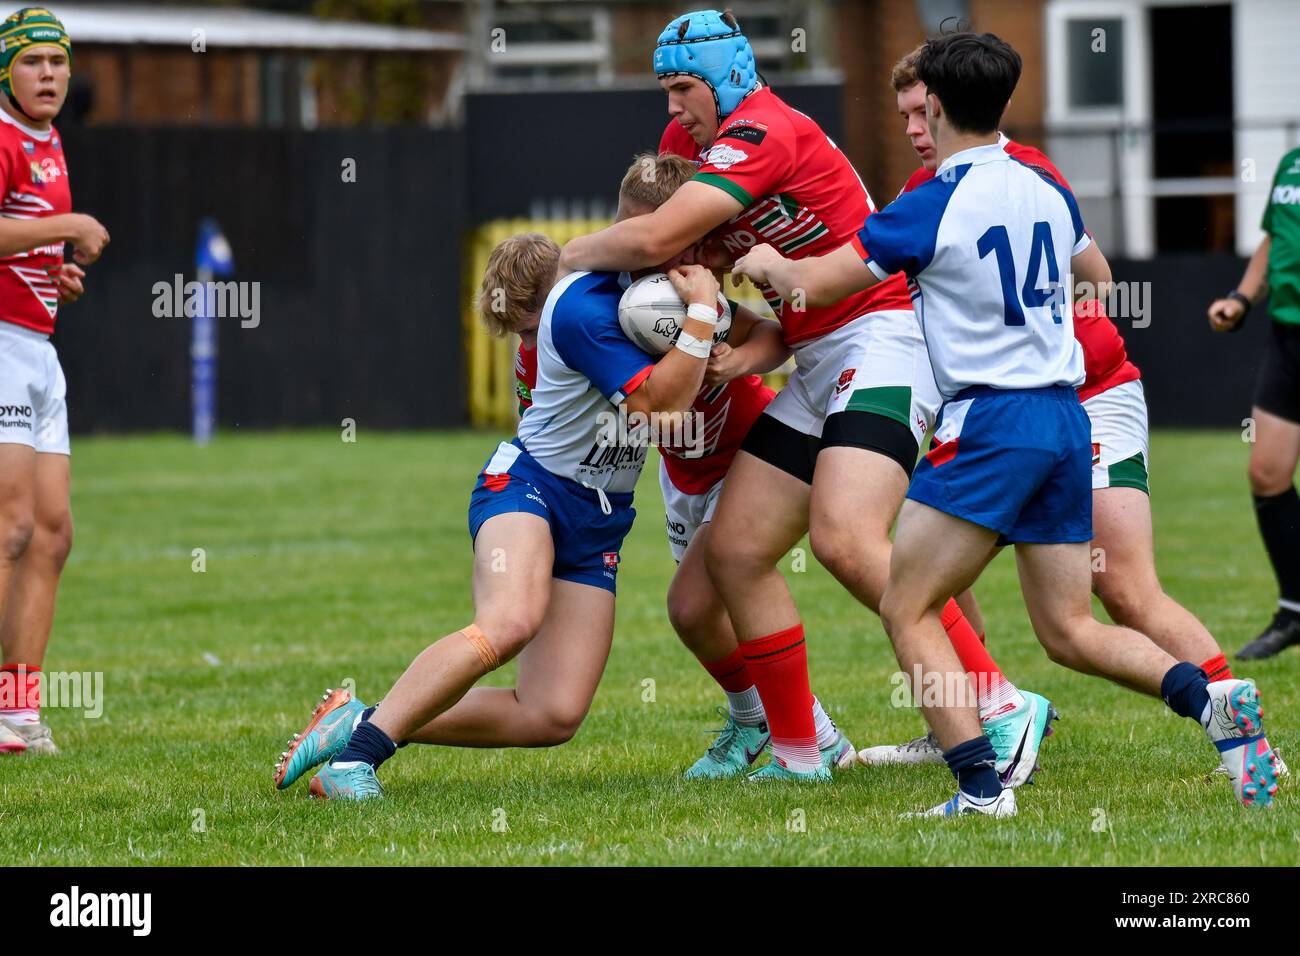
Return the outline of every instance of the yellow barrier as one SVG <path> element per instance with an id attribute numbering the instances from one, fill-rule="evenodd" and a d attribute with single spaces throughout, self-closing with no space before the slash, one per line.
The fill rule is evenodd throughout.
<path id="1" fill-rule="evenodd" d="M 512 428 L 517 420 L 517 403 L 515 390 L 514 359 L 518 346 L 518 338 L 512 335 L 505 339 L 492 338 L 482 329 L 477 310 L 476 297 L 491 250 L 503 240 L 517 233 L 533 231 L 547 235 L 562 246 L 571 238 L 597 231 L 609 225 L 609 221 L 588 219 L 556 220 L 509 219 L 490 222 L 469 234 L 466 246 L 463 298 L 463 329 L 467 376 L 468 401 L 471 423 L 477 427 Z M 766 316 L 771 314 L 757 289 L 747 283 L 739 289 L 729 287 L 723 292 L 731 298 Z M 768 384 L 777 389 L 784 383 L 785 375 L 779 373 L 766 377 Z"/>

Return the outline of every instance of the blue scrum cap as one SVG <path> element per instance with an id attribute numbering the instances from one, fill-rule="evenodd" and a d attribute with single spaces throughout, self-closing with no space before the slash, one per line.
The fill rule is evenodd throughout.
<path id="1" fill-rule="evenodd" d="M 653 58 L 654 70 L 658 78 L 682 74 L 694 76 L 704 81 L 713 92 L 719 124 L 738 107 L 742 99 L 757 87 L 758 77 L 752 48 L 733 17 L 714 10 L 704 10 L 685 14 L 674 19 L 659 36 Z"/>

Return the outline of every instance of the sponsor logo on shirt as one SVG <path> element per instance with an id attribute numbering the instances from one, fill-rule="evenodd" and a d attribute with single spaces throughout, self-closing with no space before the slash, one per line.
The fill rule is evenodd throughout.
<path id="1" fill-rule="evenodd" d="M 599 439 L 591 448 L 580 463 L 580 470 L 589 470 L 591 474 L 600 474 L 608 468 L 616 472 L 628 470 L 640 471 L 644 463 L 647 450 L 647 445 L 610 444 Z"/>
<path id="2" fill-rule="evenodd" d="M 65 172 L 60 168 L 52 157 L 46 157 L 38 162 L 34 160 L 30 163 L 30 170 L 33 184 L 45 185 L 53 182 Z"/>
<path id="3" fill-rule="evenodd" d="M 1274 188 L 1272 195 L 1272 203 L 1279 205 L 1295 205 L 1300 204 L 1300 186 L 1290 185 L 1280 185 Z"/>
<path id="4" fill-rule="evenodd" d="M 719 135 L 719 139 L 724 138 L 739 140 L 756 145 L 761 144 L 767 133 L 766 127 L 759 125 L 750 125 L 746 124 L 738 125 L 733 125 Z"/>
<path id="5" fill-rule="evenodd" d="M 723 143 L 718 143 L 709 149 L 702 157 L 702 161 L 708 165 L 712 165 L 721 170 L 725 170 L 749 157 L 747 152 Z"/>

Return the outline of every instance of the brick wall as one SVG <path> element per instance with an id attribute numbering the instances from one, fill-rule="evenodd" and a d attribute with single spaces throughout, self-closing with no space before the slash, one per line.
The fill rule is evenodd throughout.
<path id="1" fill-rule="evenodd" d="M 915 0 L 846 0 L 835 7 L 839 62 L 845 78 L 844 95 L 844 140 L 840 143 L 880 205 L 891 200 L 919 163 L 905 136 L 889 77 L 894 63 L 926 38 Z M 1045 108 L 1045 76 L 1042 64 L 1042 0 L 970 0 L 971 29 L 998 34 L 1020 52 L 1023 62 L 1022 78 L 1006 114 L 1006 125 L 1040 128 Z M 1026 141 L 1040 146 L 1031 136 Z"/>

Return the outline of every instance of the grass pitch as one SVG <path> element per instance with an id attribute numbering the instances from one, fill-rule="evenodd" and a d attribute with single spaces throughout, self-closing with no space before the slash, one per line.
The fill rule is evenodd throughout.
<path id="1" fill-rule="evenodd" d="M 1252 813 L 1235 806 L 1225 780 L 1208 776 L 1217 759 L 1197 726 L 1169 715 L 1161 703 L 1051 665 L 1030 633 L 1009 556 L 998 558 L 978 585 L 993 648 L 1013 681 L 1051 697 L 1063 714 L 1015 820 L 902 821 L 896 814 L 941 802 L 954 786 L 945 768 L 856 768 L 826 787 L 748 787 L 741 781 L 686 785 L 679 774 L 708 744 L 722 695 L 671 634 L 662 603 L 673 568 L 664 536 L 653 454 L 638 492 L 641 517 L 624 547 L 615 646 L 591 714 L 573 742 L 551 750 L 484 751 L 410 747 L 382 769 L 388 799 L 362 806 L 309 801 L 304 784 L 276 794 L 270 771 L 287 735 L 299 729 L 322 689 L 352 678 L 364 700 L 374 700 L 429 641 L 471 620 L 466 503 L 474 476 L 498 438 L 487 434 L 374 434 L 363 431 L 352 445 L 331 431 L 222 436 L 205 450 L 172 436 L 80 440 L 73 457 L 77 541 L 64 578 L 48 670 L 104 672 L 104 713 L 96 720 L 70 709 L 47 710 L 62 756 L 0 758 L 0 865 L 195 864 L 918 864 L 1291 864 L 1300 862 L 1300 797 L 1285 779 L 1274 813 Z M 1160 433 L 1155 436 L 1153 477 L 1158 561 L 1167 590 L 1194 610 L 1232 652 L 1267 622 L 1275 596 L 1244 481 L 1247 448 L 1236 433 Z M 895 664 L 879 621 L 845 594 L 808 554 L 806 571 L 789 575 L 808 630 L 813 687 L 856 745 L 902 741 L 922 731 L 920 712 L 889 706 Z M 1271 740 L 1300 768 L 1300 650 L 1238 670 L 1261 684 Z M 488 679 L 509 686 L 512 666 Z"/>

